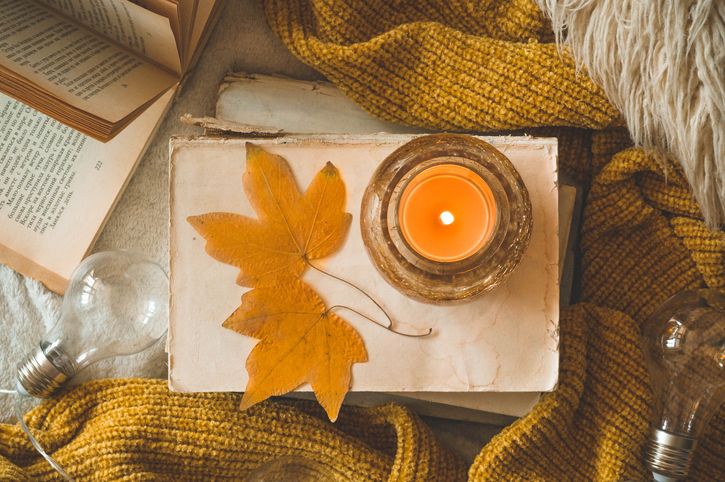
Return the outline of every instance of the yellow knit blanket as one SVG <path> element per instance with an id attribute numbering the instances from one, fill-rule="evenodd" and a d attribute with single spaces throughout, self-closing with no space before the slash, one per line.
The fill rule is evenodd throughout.
<path id="1" fill-rule="evenodd" d="M 239 396 L 228 394 L 181 395 L 168 392 L 163 382 L 135 380 L 103 381 L 83 385 L 39 406 L 26 417 L 39 440 L 77 480 L 239 480 L 263 462 L 283 454 L 303 454 L 324 463 L 352 481 L 416 481 L 499 480 L 584 481 L 651 480 L 641 461 L 641 452 L 648 433 L 651 399 L 648 377 L 639 347 L 640 325 L 659 303 L 681 289 L 706 287 L 725 289 L 725 251 L 721 233 L 709 232 L 676 166 L 667 172 L 640 150 L 628 148 L 628 135 L 603 93 L 556 51 L 548 25 L 531 0 L 462 2 L 451 0 L 262 0 L 262 7 L 273 30 L 298 57 L 318 69 L 368 111 L 387 120 L 442 130 L 486 131 L 527 128 L 527 133 L 560 138 L 560 167 L 589 188 L 580 244 L 583 264 L 582 303 L 563 311 L 561 318 L 561 371 L 559 388 L 542 399 L 532 412 L 492 439 L 469 469 L 436 442 L 428 428 L 411 412 L 398 404 L 368 409 L 345 407 L 335 425 L 329 424 L 315 403 L 269 402 L 240 413 Z M 2 426 L 0 433 L 0 476 L 5 480 L 59 480 L 16 426 Z M 725 481 L 725 409 L 714 416 L 698 450 L 691 480 Z"/>

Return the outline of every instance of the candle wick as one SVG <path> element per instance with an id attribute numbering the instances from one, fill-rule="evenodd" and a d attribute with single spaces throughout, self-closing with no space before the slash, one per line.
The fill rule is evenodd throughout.
<path id="1" fill-rule="evenodd" d="M 440 214 L 439 218 L 442 224 L 445 225 L 449 225 L 453 223 L 455 218 L 454 217 L 450 212 L 446 211 L 444 211 L 444 212 Z"/>

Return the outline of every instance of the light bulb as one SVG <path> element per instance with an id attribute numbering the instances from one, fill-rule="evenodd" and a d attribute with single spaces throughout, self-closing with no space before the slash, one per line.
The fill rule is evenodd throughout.
<path id="1" fill-rule="evenodd" d="M 643 336 L 643 352 L 650 373 L 654 399 L 654 421 L 645 457 L 646 463 L 657 481 L 673 481 L 685 478 L 688 474 L 697 442 L 715 411 L 725 399 L 725 295 L 715 290 L 682 291 L 663 303 L 645 322 Z"/>
<path id="2" fill-rule="evenodd" d="M 157 263 L 143 255 L 125 250 L 118 250 L 95 254 L 83 261 L 72 273 L 64 298 L 59 319 L 25 360 L 18 364 L 18 379 L 17 388 L 22 394 L 40 398 L 47 398 L 60 390 L 65 383 L 89 365 L 105 358 L 134 354 L 150 347 L 166 332 L 168 321 L 168 279 L 163 269 Z"/>

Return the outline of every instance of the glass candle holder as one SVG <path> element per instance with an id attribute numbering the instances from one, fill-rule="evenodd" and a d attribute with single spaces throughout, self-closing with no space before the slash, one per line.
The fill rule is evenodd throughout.
<path id="1" fill-rule="evenodd" d="M 454 134 L 436 134 L 417 138 L 393 152 L 380 164 L 364 194 L 360 218 L 363 241 L 373 263 L 384 278 L 401 293 L 418 301 L 435 304 L 453 304 L 471 301 L 504 282 L 519 264 L 528 246 L 532 228 L 531 205 L 528 192 L 519 174 L 509 160 L 490 144 L 470 136 Z"/>

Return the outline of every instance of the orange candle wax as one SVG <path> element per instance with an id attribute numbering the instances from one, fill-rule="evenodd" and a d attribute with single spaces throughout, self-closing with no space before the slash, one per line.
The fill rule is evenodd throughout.
<path id="1" fill-rule="evenodd" d="M 404 189 L 400 199 L 398 217 L 400 231 L 407 242 L 420 255 L 431 260 L 441 262 L 454 262 L 467 258 L 482 248 L 491 236 L 496 222 L 496 204 L 490 187 L 480 176 L 464 166 L 453 164 L 442 164 L 427 169 L 416 175 Z"/>

